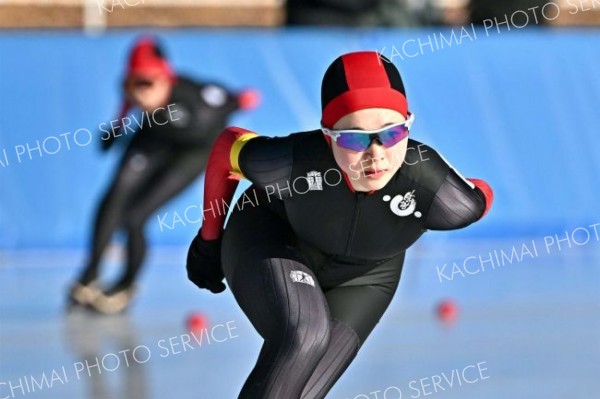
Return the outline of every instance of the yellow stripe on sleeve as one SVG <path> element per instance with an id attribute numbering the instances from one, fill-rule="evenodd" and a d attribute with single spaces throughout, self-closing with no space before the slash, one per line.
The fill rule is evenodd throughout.
<path id="1" fill-rule="evenodd" d="M 239 165 L 239 156 L 242 149 L 245 144 L 250 140 L 255 137 L 260 136 L 255 133 L 250 132 L 248 133 L 244 133 L 233 142 L 230 152 L 230 163 L 232 166 L 231 174 L 236 175 L 240 177 L 244 177 Z"/>

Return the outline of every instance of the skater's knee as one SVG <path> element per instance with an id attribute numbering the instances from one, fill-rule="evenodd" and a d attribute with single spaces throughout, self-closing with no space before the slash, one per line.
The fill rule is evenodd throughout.
<path id="1" fill-rule="evenodd" d="M 317 362 L 326 352 L 330 342 L 331 336 L 331 331 L 330 322 L 327 318 L 311 316 L 299 318 L 297 323 L 290 323 L 278 341 L 299 359 L 303 359 L 308 362 Z"/>
<path id="2" fill-rule="evenodd" d="M 135 209 L 127 209 L 124 216 L 124 227 L 131 233 L 137 232 L 142 229 L 145 222 L 147 218 L 146 215 L 140 212 Z"/>
<path id="3" fill-rule="evenodd" d="M 308 356 L 317 360 L 321 359 L 327 350 L 329 346 L 331 338 L 331 331 L 329 321 L 325 320 L 306 332 L 305 334 L 297 334 L 296 339 L 302 338 L 305 340 L 298 343 L 301 345 L 301 353 L 306 352 Z M 305 342 L 312 341 L 309 345 Z"/>

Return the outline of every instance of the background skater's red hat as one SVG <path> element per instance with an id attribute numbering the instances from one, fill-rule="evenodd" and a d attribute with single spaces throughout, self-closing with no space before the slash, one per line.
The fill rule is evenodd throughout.
<path id="1" fill-rule="evenodd" d="M 166 76 L 174 80 L 175 75 L 169 63 L 154 38 L 146 36 L 139 39 L 135 44 L 130 53 L 129 61 L 127 71 L 127 77 L 146 77 L 150 78 L 158 76 Z"/>

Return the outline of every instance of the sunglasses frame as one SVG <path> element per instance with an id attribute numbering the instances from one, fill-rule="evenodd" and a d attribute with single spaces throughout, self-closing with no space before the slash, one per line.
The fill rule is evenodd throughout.
<path id="1" fill-rule="evenodd" d="M 384 147 L 389 148 L 384 145 L 379 138 L 379 134 L 385 131 L 398 126 L 405 125 L 410 133 L 410 129 L 414 121 L 414 114 L 409 112 L 409 117 L 404 121 L 394 124 L 375 130 L 344 129 L 331 129 L 321 126 L 321 129 L 323 133 L 329 136 L 337 143 L 337 138 L 344 134 L 356 134 L 373 135 L 377 135 L 378 139 L 377 139 Z M 365 149 L 365 150 L 372 144 L 372 139 L 370 143 Z"/>

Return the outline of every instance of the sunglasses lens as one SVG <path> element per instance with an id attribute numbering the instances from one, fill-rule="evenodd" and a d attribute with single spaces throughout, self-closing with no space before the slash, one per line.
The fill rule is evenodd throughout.
<path id="1" fill-rule="evenodd" d="M 371 144 L 372 138 L 375 134 L 354 133 L 350 132 L 346 133 L 341 131 L 335 142 L 341 147 L 356 151 L 365 151 Z M 396 144 L 408 136 L 409 130 L 406 124 L 403 124 L 391 127 L 376 135 L 382 145 L 387 148 Z"/>
<path id="2" fill-rule="evenodd" d="M 409 131 L 406 125 L 399 125 L 390 128 L 379 134 L 380 142 L 386 147 L 390 147 L 396 144 L 408 136 Z"/>
<path id="3" fill-rule="evenodd" d="M 341 133 L 337 139 L 336 143 L 341 147 L 352 150 L 357 151 L 362 151 L 366 150 L 369 146 L 371 141 L 369 135 L 358 133 Z"/>
<path id="4" fill-rule="evenodd" d="M 153 81 L 152 80 L 142 79 L 137 79 L 132 82 L 132 83 L 134 87 L 139 88 L 143 88 L 150 87 L 153 85 Z"/>

